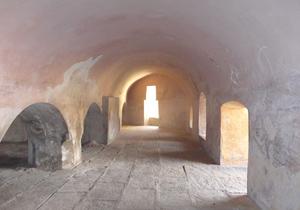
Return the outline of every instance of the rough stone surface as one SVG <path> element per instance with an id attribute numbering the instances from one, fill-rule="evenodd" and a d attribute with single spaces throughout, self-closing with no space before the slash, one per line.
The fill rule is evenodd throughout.
<path id="1" fill-rule="evenodd" d="M 28 161 L 29 165 L 35 167 L 46 170 L 52 170 L 61 169 L 62 165 L 62 145 L 64 141 L 68 138 L 68 132 L 66 124 L 62 116 L 58 110 L 53 106 L 49 104 L 41 103 L 32 105 L 25 109 L 20 115 L 23 124 L 26 130 L 26 136 L 28 143 Z"/>
<path id="2" fill-rule="evenodd" d="M 19 209 L 72 209 L 81 210 L 88 209 L 107 210 L 111 209 L 130 210 L 156 209 L 225 210 L 258 210 L 246 195 L 247 169 L 243 167 L 224 167 L 212 164 L 211 160 L 206 156 L 203 149 L 194 141 L 184 134 L 174 133 L 164 130 L 159 130 L 148 127 L 130 127 L 123 129 L 118 139 L 108 146 L 83 147 L 83 162 L 72 170 L 62 170 L 51 173 L 33 169 L 22 170 L 0 169 L 0 209 L 6 210 Z"/>
<path id="3" fill-rule="evenodd" d="M 106 138 L 106 144 L 110 144 L 116 138 L 119 133 L 120 129 L 120 124 L 119 105 L 119 98 L 115 97 L 104 96 L 102 102 L 103 111 L 104 117 L 104 126 L 106 130 L 106 135 L 105 140 Z"/>

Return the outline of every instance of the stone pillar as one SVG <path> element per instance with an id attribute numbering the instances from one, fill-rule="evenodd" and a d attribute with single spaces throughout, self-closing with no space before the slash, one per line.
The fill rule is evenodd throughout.
<path id="1" fill-rule="evenodd" d="M 119 107 L 119 98 L 115 97 L 107 96 L 103 96 L 102 101 L 102 105 L 104 117 L 104 126 L 106 131 L 104 135 L 107 140 L 106 144 L 110 144 L 117 136 L 120 130 L 120 126 Z"/>

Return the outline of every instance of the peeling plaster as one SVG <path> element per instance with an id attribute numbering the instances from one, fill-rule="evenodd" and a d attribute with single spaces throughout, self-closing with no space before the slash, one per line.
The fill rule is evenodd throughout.
<path id="1" fill-rule="evenodd" d="M 66 91 L 70 86 L 71 85 L 78 85 L 76 86 L 80 88 L 82 84 L 87 83 L 94 83 L 89 78 L 89 74 L 93 66 L 101 59 L 102 55 L 100 55 L 94 58 L 92 57 L 86 60 L 72 65 L 69 69 L 65 71 L 64 75 L 64 79 L 63 83 L 53 88 L 49 87 L 47 93 L 47 97 L 49 101 L 58 93 L 60 93 Z M 76 82 L 79 82 L 79 84 L 76 84 Z"/>
<path id="2" fill-rule="evenodd" d="M 84 61 L 74 64 L 68 69 L 65 71 L 63 83 L 54 87 L 49 87 L 47 91 L 47 100 L 48 102 L 56 105 L 63 115 L 67 123 L 69 131 L 70 136 L 70 140 L 65 142 L 63 146 L 63 152 L 64 166 L 67 167 L 78 164 L 81 160 L 81 138 L 83 131 L 83 124 L 86 111 L 91 103 L 95 101 L 99 101 L 99 92 L 98 87 L 95 80 L 90 79 L 90 73 L 93 68 L 97 62 L 101 59 L 102 55 L 100 55 L 94 58 L 92 57 Z M 69 153 L 68 150 L 74 151 Z M 69 157 L 72 155 L 73 153 L 73 157 Z"/>

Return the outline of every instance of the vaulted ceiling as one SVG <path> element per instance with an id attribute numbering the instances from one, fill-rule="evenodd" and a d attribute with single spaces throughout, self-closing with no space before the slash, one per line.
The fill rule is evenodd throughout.
<path id="1" fill-rule="evenodd" d="M 296 0 L 281 1 L 277 0 L 265 0 L 243 1 L 236 0 L 222 1 L 212 0 L 208 1 L 200 0 L 183 1 L 179 0 L 157 0 L 149 1 L 129 0 L 125 1 L 117 0 L 67 0 L 63 1 L 55 0 L 48 1 L 26 0 L 12 0 L 0 2 L 0 69 L 1 77 L 5 83 L 10 80 L 18 81 L 18 85 L 45 87 L 62 82 L 62 73 L 72 65 L 88 58 L 102 55 L 101 68 L 97 71 L 104 71 L 111 68 L 116 63 L 125 62 L 119 72 L 146 66 L 172 67 L 183 70 L 197 85 L 202 82 L 215 88 L 247 87 L 251 88 L 262 87 L 270 80 L 276 80 L 299 67 L 300 47 L 296 44 L 300 36 L 299 15 L 300 2 Z"/>

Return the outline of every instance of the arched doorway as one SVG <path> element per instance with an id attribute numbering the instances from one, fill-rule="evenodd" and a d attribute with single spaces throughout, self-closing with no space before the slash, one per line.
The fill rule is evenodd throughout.
<path id="1" fill-rule="evenodd" d="M 248 109 L 244 105 L 239 102 L 235 101 L 231 101 L 226 103 L 222 105 L 221 110 L 221 164 L 228 165 L 247 165 L 248 161 L 249 134 L 249 122 Z"/>

